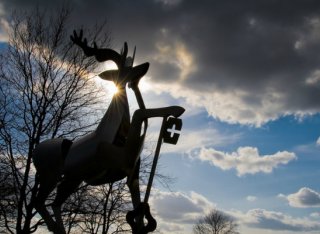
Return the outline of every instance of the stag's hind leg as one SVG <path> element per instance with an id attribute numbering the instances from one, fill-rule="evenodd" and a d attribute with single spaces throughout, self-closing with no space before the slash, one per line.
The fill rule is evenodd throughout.
<path id="1" fill-rule="evenodd" d="M 58 185 L 57 190 L 57 194 L 54 201 L 52 205 L 52 209 L 54 213 L 55 221 L 56 219 L 57 229 L 58 231 L 55 233 L 60 234 L 64 234 L 66 233 L 64 228 L 63 221 L 61 215 L 61 207 L 62 205 L 65 201 L 78 187 L 82 181 L 83 180 L 77 179 L 69 179 L 65 177 L 62 182 Z"/>
<path id="2" fill-rule="evenodd" d="M 45 205 L 45 202 L 50 193 L 51 193 L 56 186 L 57 182 L 54 177 L 46 177 L 44 178 L 38 175 L 38 176 L 40 183 L 39 189 L 37 195 L 35 204 L 35 208 L 44 220 L 47 225 L 48 229 L 53 232 L 55 232 L 56 228 L 56 224 L 54 220 L 52 218 Z"/>

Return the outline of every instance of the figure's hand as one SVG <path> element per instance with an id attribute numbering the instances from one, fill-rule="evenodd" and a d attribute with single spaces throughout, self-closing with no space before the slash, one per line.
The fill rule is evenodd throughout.
<path id="1" fill-rule="evenodd" d="M 79 36 L 75 30 L 73 31 L 73 35 L 70 36 L 70 38 L 74 44 L 75 44 L 82 48 L 86 56 L 91 56 L 95 55 L 96 49 L 97 51 L 97 46 L 95 42 L 94 41 L 94 46 L 93 48 L 88 46 L 87 40 L 86 38 L 82 39 L 83 37 L 83 30 L 81 29 L 79 33 Z"/>
<path id="2" fill-rule="evenodd" d="M 131 227 L 132 229 L 132 233 L 135 234 L 139 233 L 142 234 L 146 234 L 155 230 L 157 226 L 157 222 L 153 217 L 150 212 L 150 208 L 148 203 L 146 202 L 141 202 L 138 206 L 137 208 L 132 211 L 129 211 L 126 216 L 126 219 L 128 223 Z M 139 227 L 139 223 L 137 223 L 137 220 L 142 217 L 146 219 L 148 222 L 146 226 L 143 225 L 142 223 L 142 227 Z"/>

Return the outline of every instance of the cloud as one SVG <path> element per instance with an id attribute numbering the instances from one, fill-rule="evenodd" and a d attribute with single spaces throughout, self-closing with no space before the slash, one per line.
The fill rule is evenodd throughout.
<path id="1" fill-rule="evenodd" d="M 314 212 L 310 214 L 310 217 L 317 219 L 319 219 L 320 217 L 320 212 Z"/>
<path id="2" fill-rule="evenodd" d="M 186 193 L 178 192 L 166 192 L 157 190 L 151 197 L 150 205 L 159 222 L 159 230 L 163 231 L 163 233 L 190 233 L 192 226 L 198 218 L 209 212 L 209 211 L 217 206 L 202 195 L 195 192 Z M 252 209 L 245 212 L 237 210 L 223 211 L 227 214 L 235 218 L 236 222 L 242 227 L 247 226 L 245 227 L 278 231 L 309 232 L 320 230 L 320 224 L 317 219 L 319 214 L 315 212 L 308 217 L 294 217 L 284 213 L 262 209 Z"/>
<path id="3" fill-rule="evenodd" d="M 189 129 L 183 130 L 178 142 L 177 145 L 166 145 L 161 152 L 166 153 L 170 153 L 175 152 L 184 153 L 189 155 L 193 158 L 196 157 L 192 151 L 202 148 L 200 147 L 213 146 L 220 146 L 233 143 L 240 138 L 240 134 L 225 134 L 220 132 L 216 129 L 209 127 L 206 128 L 203 128 L 188 130 Z M 214 139 L 214 142 L 211 140 Z"/>
<path id="4" fill-rule="evenodd" d="M 280 116 L 289 115 L 303 116 L 319 112 L 319 106 L 314 95 L 319 95 L 318 74 L 319 58 L 311 50 L 319 47 L 314 42 L 318 37 L 318 22 L 314 17 L 313 11 L 318 11 L 319 7 L 311 8 L 297 4 L 290 5 L 296 10 L 294 16 L 286 18 L 281 13 L 281 5 L 269 3 L 264 6 L 251 3 L 250 8 L 258 11 L 247 12 L 246 2 L 242 2 L 240 6 L 237 2 L 233 2 L 235 15 L 231 18 L 227 16 L 230 10 L 225 4 L 211 3 L 215 6 L 210 8 L 206 3 L 197 6 L 183 2 L 179 12 L 174 12 L 187 22 L 174 20 L 161 29 L 171 36 L 165 40 L 167 48 L 181 41 L 193 57 L 197 71 L 193 73 L 186 79 L 178 84 L 185 91 L 181 93 L 174 92 L 175 88 L 170 93 L 175 96 L 184 96 L 187 100 L 195 99 L 197 105 L 205 107 L 210 115 L 223 121 L 260 126 L 268 121 L 276 119 Z M 168 80 L 177 81 L 180 72 L 174 73 L 167 71 L 174 70 L 172 66 L 157 67 L 155 62 L 155 67 L 152 71 L 157 82 L 167 84 Z M 162 59 L 168 61 L 173 61 L 174 57 L 169 55 Z M 318 62 L 304 56 L 313 54 Z M 160 33 L 155 44 L 159 41 L 164 41 Z M 299 7 L 304 7 L 304 14 L 298 11 Z M 168 85 L 161 90 L 168 91 Z M 303 64 L 298 69 L 297 64 Z M 161 74 L 166 74 L 165 80 Z M 198 10 L 192 11 L 192 7 Z M 208 8 L 210 13 L 206 14 Z"/>
<path id="5" fill-rule="evenodd" d="M 188 193 L 178 192 L 166 192 L 158 190 L 153 190 L 153 194 L 150 198 L 150 206 L 156 217 L 159 224 L 159 229 L 165 233 L 189 233 L 192 228 L 192 225 L 204 214 L 208 212 L 216 206 L 202 195 L 193 191 Z"/>
<path id="6" fill-rule="evenodd" d="M 9 22 L 5 19 L 4 14 L 5 16 L 2 4 L 0 2 L 0 42 L 8 42 L 9 37 L 8 34 L 10 31 L 10 27 Z"/>
<path id="7" fill-rule="evenodd" d="M 178 192 L 171 192 L 156 191 L 151 198 L 150 204 L 156 215 L 159 222 L 159 229 L 165 233 L 186 233 L 191 230 L 192 226 L 199 217 L 216 207 L 217 206 L 202 195 L 195 192 L 186 193 Z M 278 231 L 309 232 L 320 230 L 320 224 L 318 221 L 319 215 L 315 212 L 308 217 L 294 217 L 284 213 L 262 209 L 253 209 L 243 212 L 238 210 L 224 211 L 224 212 L 233 217 L 240 226 L 246 226 L 250 228 L 253 228 Z"/>
<path id="8" fill-rule="evenodd" d="M 265 173 L 270 173 L 281 164 L 286 164 L 295 159 L 296 159 L 296 155 L 294 153 L 286 151 L 280 151 L 272 155 L 259 155 L 258 149 L 253 147 L 239 147 L 236 152 L 228 153 L 216 150 L 212 148 L 202 148 L 199 154 L 199 159 L 203 161 L 207 161 L 213 165 L 220 168 L 223 170 L 237 169 L 237 176 L 242 176 L 246 174 L 255 174 L 260 172 Z"/>
<path id="9" fill-rule="evenodd" d="M 172 7 L 170 6 L 175 6 L 182 2 L 182 0 L 155 0 L 155 2 L 159 2 L 163 4 L 164 6 L 168 6 Z"/>
<path id="10" fill-rule="evenodd" d="M 182 81 L 189 77 L 193 73 L 197 70 L 193 55 L 187 48 L 185 44 L 181 42 L 177 41 L 172 45 L 169 43 L 161 42 L 157 42 L 156 45 L 157 51 L 154 58 L 155 62 L 162 66 L 168 66 L 174 68 L 178 77 Z M 161 31 L 166 35 L 166 30 L 164 29 Z"/>
<path id="11" fill-rule="evenodd" d="M 230 214 L 237 218 L 238 221 L 243 225 L 255 228 L 272 230 L 277 231 L 292 231 L 297 232 L 318 231 L 320 228 L 320 222 L 312 220 L 306 217 L 304 218 L 297 218 L 280 212 L 270 211 L 263 209 L 253 209 L 244 213 L 240 211 L 231 211 Z"/>
<path id="12" fill-rule="evenodd" d="M 170 92 L 171 96 L 184 98 L 189 105 L 202 106 L 213 117 L 226 122 L 259 126 L 285 115 L 304 116 L 320 112 L 320 43 L 320 2 L 315 0 L 307 3 L 297 1 L 283 0 L 280 5 L 278 1 L 254 2 L 248 0 L 240 1 L 207 1 L 200 3 L 188 0 L 122 1 L 110 1 L 94 0 L 89 2 L 72 0 L 70 4 L 73 10 L 73 22 L 77 25 L 92 25 L 103 18 L 107 17 L 115 44 L 122 45 L 123 41 L 128 41 L 130 46 L 137 45 L 137 53 L 136 60 L 142 62 L 149 61 L 151 65 L 148 75 L 152 77 L 152 83 L 162 85 L 158 92 Z M 35 1 L 3 0 L 3 12 L 8 12 L 13 8 L 27 9 L 35 5 Z M 39 4 L 53 7 L 52 1 L 43 1 Z M 289 4 L 291 14 L 283 14 Z M 53 2 L 57 4 L 63 0 Z"/>
<path id="13" fill-rule="evenodd" d="M 316 145 L 319 146 L 320 146 L 320 137 L 319 137 L 316 142 Z"/>
<path id="14" fill-rule="evenodd" d="M 295 193 L 287 195 L 279 194 L 278 196 L 287 200 L 288 201 L 290 206 L 295 207 L 301 208 L 314 207 L 320 207 L 320 193 L 309 188 L 305 187 L 304 187 L 300 189 L 299 190 L 299 191 Z"/>
<path id="15" fill-rule="evenodd" d="M 187 223 L 192 223 L 205 213 L 206 213 L 216 206 L 202 195 L 192 191 L 188 194 L 180 192 L 168 192 L 158 191 L 154 193 L 151 199 L 152 206 L 156 211 L 158 216 L 162 219 L 168 222 Z"/>
<path id="16" fill-rule="evenodd" d="M 247 196 L 246 199 L 247 201 L 252 202 L 256 201 L 257 199 L 257 197 L 253 196 Z"/>

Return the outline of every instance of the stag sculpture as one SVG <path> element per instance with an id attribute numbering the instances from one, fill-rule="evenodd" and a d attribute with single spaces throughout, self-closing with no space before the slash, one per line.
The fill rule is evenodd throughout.
<path id="1" fill-rule="evenodd" d="M 95 130 L 89 134 L 74 141 L 60 138 L 43 141 L 35 148 L 33 155 L 33 161 L 36 168 L 39 182 L 39 189 L 36 201 L 36 209 L 42 217 L 47 225 L 48 229 L 56 234 L 64 234 L 65 230 L 61 216 L 61 207 L 64 202 L 78 187 L 80 183 L 85 182 L 90 185 L 98 185 L 113 182 L 127 178 L 127 183 L 131 195 L 133 206 L 136 210 L 142 204 L 140 196 L 139 179 L 140 153 L 142 149 L 147 127 L 147 118 L 159 117 L 166 118 L 170 116 L 178 117 L 185 111 L 182 107 L 174 106 L 152 109 L 146 109 L 138 87 L 139 81 L 146 73 L 149 67 L 149 62 L 134 67 L 132 58 L 127 56 L 128 49 L 126 42 L 121 53 L 108 48 L 98 48 L 96 44 L 92 47 L 87 45 L 87 40 L 83 38 L 82 30 L 78 35 L 75 31 L 71 39 L 74 43 L 82 48 L 86 56 L 94 56 L 98 62 L 113 61 L 117 66 L 118 70 L 108 70 L 98 74 L 100 78 L 114 82 L 118 88 L 118 92 L 114 95 L 106 112 Z M 130 122 L 129 107 L 126 90 L 127 84 L 135 92 L 139 107 L 134 113 Z M 134 218 L 139 225 L 132 229 L 134 233 L 147 233 L 142 215 Z M 53 213 L 53 218 L 45 205 L 46 198 L 57 186 L 57 193 L 51 206 Z M 155 228 L 155 220 L 150 220 L 154 224 L 150 231 Z"/>

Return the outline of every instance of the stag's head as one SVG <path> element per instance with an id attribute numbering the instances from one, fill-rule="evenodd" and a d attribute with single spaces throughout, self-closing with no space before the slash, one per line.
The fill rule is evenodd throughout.
<path id="1" fill-rule="evenodd" d="M 129 87 L 137 87 L 140 80 L 146 73 L 149 67 L 149 63 L 144 63 L 140 65 L 133 67 L 134 58 L 135 54 L 135 49 L 132 57 L 127 57 L 128 50 L 128 46 L 126 41 L 120 53 L 108 48 L 99 48 L 94 41 L 93 47 L 89 47 L 86 38 L 83 39 L 83 33 L 82 29 L 78 35 L 75 30 L 72 37 L 71 35 L 71 40 L 77 45 L 83 49 L 85 55 L 90 56 L 94 56 L 98 62 L 112 61 L 116 64 L 118 69 L 114 70 L 108 70 L 103 72 L 99 74 L 99 77 L 105 80 L 113 81 L 118 89 L 124 89 L 127 83 L 129 84 Z"/>

